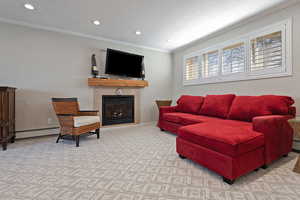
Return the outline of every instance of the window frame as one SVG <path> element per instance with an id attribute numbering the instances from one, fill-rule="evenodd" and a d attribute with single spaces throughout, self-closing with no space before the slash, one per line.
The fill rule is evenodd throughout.
<path id="1" fill-rule="evenodd" d="M 291 44 L 292 36 L 292 17 L 283 21 L 279 22 L 244 35 L 236 39 L 229 40 L 225 42 L 184 55 L 183 58 L 182 76 L 183 80 L 182 79 L 183 86 L 194 85 L 208 84 L 212 83 L 229 82 L 246 80 L 250 80 L 279 77 L 291 76 L 293 71 L 292 68 L 292 42 Z M 251 59 L 251 40 L 271 33 L 277 32 L 281 30 L 282 48 L 282 65 L 280 70 L 276 69 L 271 69 L 254 71 L 250 71 Z M 198 79 L 190 80 L 185 80 L 185 70 L 186 72 L 185 62 L 187 58 L 198 56 L 202 63 L 203 58 L 203 54 L 207 53 L 212 51 L 218 51 L 219 55 L 219 59 L 218 63 L 219 67 L 219 75 L 217 76 L 205 78 L 199 76 Z M 234 45 L 239 43 L 244 43 L 245 49 L 245 71 L 229 74 L 222 74 L 222 63 L 223 49 L 229 46 Z"/>

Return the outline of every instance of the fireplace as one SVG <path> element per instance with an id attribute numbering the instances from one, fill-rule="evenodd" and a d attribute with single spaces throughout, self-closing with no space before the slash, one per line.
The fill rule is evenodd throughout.
<path id="1" fill-rule="evenodd" d="M 102 98 L 102 124 L 103 126 L 108 125 L 120 124 L 127 123 L 133 123 L 134 121 L 134 96 L 132 95 L 103 95 Z"/>

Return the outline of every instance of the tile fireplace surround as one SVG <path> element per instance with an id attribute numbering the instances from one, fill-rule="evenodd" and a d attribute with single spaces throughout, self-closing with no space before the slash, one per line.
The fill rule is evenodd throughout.
<path id="1" fill-rule="evenodd" d="M 133 95 L 134 97 L 134 122 L 135 124 L 139 124 L 140 122 L 140 90 L 139 88 L 128 88 L 108 87 L 104 87 L 98 86 L 93 89 L 94 97 L 94 109 L 99 110 L 99 113 L 101 121 L 102 123 L 102 96 L 105 95 Z"/>

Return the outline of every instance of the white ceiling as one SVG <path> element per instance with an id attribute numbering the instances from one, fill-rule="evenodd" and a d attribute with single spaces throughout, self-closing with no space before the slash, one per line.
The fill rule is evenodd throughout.
<path id="1" fill-rule="evenodd" d="M 205 36 L 211 33 L 278 4 L 290 0 L 0 0 L 0 17 L 2 21 L 19 22 L 70 32 L 83 34 L 95 37 L 110 39 L 168 51 L 173 50 L 190 42 Z M 24 3 L 30 3 L 37 8 L 33 12 L 23 8 Z M 102 22 L 100 26 L 93 25 L 90 21 L 98 19 Z M 135 30 L 141 30 L 143 34 L 139 36 L 135 35 Z"/>

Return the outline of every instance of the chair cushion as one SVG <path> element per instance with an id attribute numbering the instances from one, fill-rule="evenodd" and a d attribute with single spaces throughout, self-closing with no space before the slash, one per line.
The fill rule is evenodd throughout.
<path id="1" fill-rule="evenodd" d="M 227 94 L 225 95 L 207 95 L 202 106 L 199 114 L 217 117 L 226 118 L 230 109 L 232 102 L 235 97 L 235 95 L 233 94 Z"/>
<path id="2" fill-rule="evenodd" d="M 178 129 L 179 137 L 190 142 L 197 144 L 220 153 L 233 157 L 249 152 L 260 147 L 264 145 L 264 136 L 262 133 L 256 132 L 252 130 L 252 124 L 250 123 L 241 122 L 241 126 L 238 126 L 238 122 L 223 120 L 222 123 L 216 123 L 206 122 L 193 125 L 185 126 Z"/>
<path id="3" fill-rule="evenodd" d="M 265 102 L 266 98 L 262 96 L 236 96 L 234 100 L 231 107 L 228 117 L 230 119 L 240 120 L 245 121 L 252 121 L 253 118 L 257 116 L 271 115 L 272 113 Z"/>
<path id="4" fill-rule="evenodd" d="M 197 113 L 201 107 L 203 103 L 204 99 L 204 97 L 199 96 L 195 96 L 183 95 L 177 100 L 177 104 L 176 111 L 180 112 L 189 113 Z"/>
<path id="5" fill-rule="evenodd" d="M 165 120 L 170 122 L 177 123 L 183 125 L 189 125 L 198 123 L 212 121 L 221 120 L 223 119 L 220 119 L 212 117 L 198 115 L 186 113 L 175 112 L 173 113 L 164 113 L 163 116 L 163 120 Z"/>
<path id="6" fill-rule="evenodd" d="M 74 117 L 74 127 L 79 127 L 92 124 L 95 123 L 100 122 L 100 117 L 98 116 L 76 116 L 78 117 Z"/>

